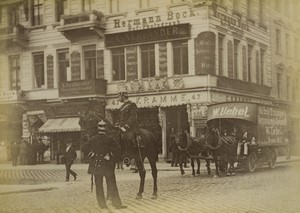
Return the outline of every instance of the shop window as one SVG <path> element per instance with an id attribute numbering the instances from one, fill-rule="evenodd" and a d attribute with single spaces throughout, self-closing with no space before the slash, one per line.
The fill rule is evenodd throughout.
<path id="1" fill-rule="evenodd" d="M 40 88 L 44 87 L 45 83 L 44 74 L 44 53 L 42 52 L 36 52 L 38 53 L 33 53 L 33 62 L 34 72 L 35 88 Z"/>
<path id="2" fill-rule="evenodd" d="M 234 78 L 237 79 L 238 79 L 239 67 L 239 47 L 240 41 L 235 39 L 234 40 Z"/>
<path id="3" fill-rule="evenodd" d="M 280 99 L 282 96 L 282 78 L 281 73 L 277 73 L 277 86 L 278 98 Z"/>
<path id="4" fill-rule="evenodd" d="M 70 80 L 70 65 L 70 59 L 69 50 L 67 49 L 57 50 L 58 69 L 59 75 L 59 82 L 64 82 Z"/>
<path id="5" fill-rule="evenodd" d="M 177 75 L 188 74 L 188 43 L 185 39 L 185 41 L 177 41 L 173 42 L 173 56 L 174 74 Z"/>
<path id="6" fill-rule="evenodd" d="M 96 45 L 88 45 L 83 47 L 84 67 L 85 73 L 85 79 L 96 79 Z"/>
<path id="7" fill-rule="evenodd" d="M 218 68 L 219 72 L 219 75 L 222 76 L 223 74 L 223 64 L 224 58 L 223 60 L 224 56 L 223 46 L 224 40 L 224 36 L 223 34 L 219 34 L 218 37 L 218 58 L 219 68 L 218 66 L 219 70 Z"/>
<path id="8" fill-rule="evenodd" d="M 9 56 L 10 80 L 10 89 L 12 90 L 16 90 L 20 89 L 20 55 L 15 55 L 13 56 Z"/>
<path id="9" fill-rule="evenodd" d="M 94 9 L 95 9 L 95 0 L 82 0 L 83 11 L 90 11 Z"/>
<path id="10" fill-rule="evenodd" d="M 111 50 L 112 54 L 112 67 L 113 77 L 113 81 L 124 80 L 125 80 L 125 57 L 124 48 L 116 48 Z"/>
<path id="11" fill-rule="evenodd" d="M 12 27 L 16 27 L 19 23 L 19 9 L 18 5 L 13 5 L 8 8 L 8 12 L 9 16 L 8 15 L 9 22 L 9 26 Z"/>
<path id="12" fill-rule="evenodd" d="M 120 12 L 120 4 L 119 0 L 109 0 L 110 9 L 110 13 L 113 13 Z"/>
<path id="13" fill-rule="evenodd" d="M 60 20 L 62 15 L 64 15 L 68 14 L 68 0 L 56 0 L 56 21 L 59 22 Z"/>
<path id="14" fill-rule="evenodd" d="M 141 60 L 142 74 L 142 78 L 153 77 L 155 76 L 155 57 L 154 44 L 149 44 L 145 45 L 142 45 L 141 48 Z"/>
<path id="15" fill-rule="evenodd" d="M 252 45 L 248 45 L 248 76 L 247 78 L 249 82 L 251 82 L 252 72 L 252 55 L 253 47 Z"/>
<path id="16" fill-rule="evenodd" d="M 32 24 L 33 26 L 42 25 L 43 23 L 43 0 L 32 0 L 32 6 L 31 4 L 32 12 L 31 10 L 32 20 Z"/>

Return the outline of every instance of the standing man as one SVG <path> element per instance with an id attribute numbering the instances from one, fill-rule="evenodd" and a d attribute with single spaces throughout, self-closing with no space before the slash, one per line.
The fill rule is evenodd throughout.
<path id="1" fill-rule="evenodd" d="M 43 163 L 44 161 L 44 153 L 46 149 L 46 145 L 43 143 L 41 137 L 38 142 L 37 148 L 38 156 L 38 161 L 39 163 Z"/>
<path id="2" fill-rule="evenodd" d="M 103 177 L 105 177 L 107 185 L 108 193 L 112 200 L 112 204 L 115 208 L 120 209 L 126 208 L 128 206 L 123 206 L 121 201 L 116 183 L 115 170 L 116 161 L 120 158 L 121 152 L 120 145 L 117 143 L 110 137 L 106 135 L 106 122 L 102 119 L 97 125 L 98 130 L 98 134 L 92 137 L 83 145 L 82 150 L 83 152 L 87 153 L 91 160 L 90 163 L 88 173 L 92 174 L 95 178 L 96 191 L 96 195 L 98 203 L 101 209 L 107 209 L 106 201 L 104 196 L 103 183 Z"/>
<path id="3" fill-rule="evenodd" d="M 18 157 L 20 152 L 20 148 L 18 142 L 16 141 L 15 140 L 11 148 L 12 160 L 12 166 L 17 166 Z"/>
<path id="4" fill-rule="evenodd" d="M 72 141 L 71 139 L 67 139 L 67 146 L 65 152 L 65 157 L 66 173 L 66 182 L 70 181 L 69 180 L 70 172 L 74 179 L 75 181 L 77 177 L 77 175 L 73 170 L 72 172 L 71 167 L 73 163 L 77 156 L 76 152 L 72 145 Z"/>

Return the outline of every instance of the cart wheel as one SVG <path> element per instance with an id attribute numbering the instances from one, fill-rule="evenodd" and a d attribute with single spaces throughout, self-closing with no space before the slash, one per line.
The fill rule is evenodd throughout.
<path id="1" fill-rule="evenodd" d="M 274 169 L 276 166 L 276 161 L 277 157 L 276 150 L 272 149 L 271 151 L 270 149 L 269 160 L 268 164 L 269 168 Z"/>
<path id="2" fill-rule="evenodd" d="M 257 156 L 255 152 L 251 152 L 248 158 L 247 159 L 247 168 L 248 172 L 252 173 L 253 172 L 256 170 L 257 164 Z"/>

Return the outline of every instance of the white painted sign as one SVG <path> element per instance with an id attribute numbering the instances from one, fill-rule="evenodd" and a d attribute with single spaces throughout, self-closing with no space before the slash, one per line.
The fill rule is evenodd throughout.
<path id="1" fill-rule="evenodd" d="M 18 98 L 18 92 L 15 90 L 11 90 L 7 91 L 1 91 L 0 94 L 0 101 L 16 101 Z"/>

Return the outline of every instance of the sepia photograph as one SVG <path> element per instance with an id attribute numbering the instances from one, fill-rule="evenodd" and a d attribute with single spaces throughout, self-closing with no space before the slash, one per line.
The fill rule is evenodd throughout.
<path id="1" fill-rule="evenodd" d="M 300 213 L 300 118 L 300 0 L 0 0 L 0 213 L 175 213 Z"/>

